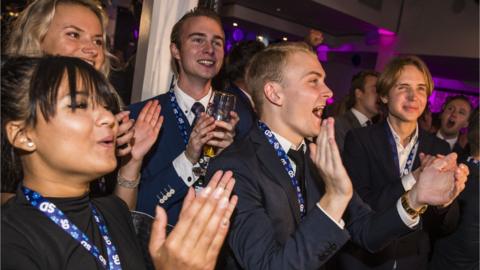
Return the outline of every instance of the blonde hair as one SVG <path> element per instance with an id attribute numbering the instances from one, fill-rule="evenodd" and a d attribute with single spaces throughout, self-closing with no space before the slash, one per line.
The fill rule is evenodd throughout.
<path id="1" fill-rule="evenodd" d="M 249 62 L 245 76 L 247 86 L 252 92 L 252 98 L 259 117 L 262 113 L 262 107 L 264 100 L 264 96 L 263 89 L 266 82 L 276 82 L 282 84 L 283 82 L 283 76 L 284 68 L 287 63 L 288 56 L 294 53 L 299 52 L 315 55 L 315 54 L 307 44 L 303 42 L 282 42 L 270 46 L 254 55 L 250 62 Z"/>
<path id="2" fill-rule="evenodd" d="M 105 55 L 105 59 L 99 71 L 108 76 L 110 69 L 110 58 L 112 56 L 107 49 L 106 29 L 108 18 L 102 9 L 100 3 L 94 0 L 35 0 L 24 9 L 12 24 L 11 29 L 8 35 L 5 52 L 9 55 L 21 55 L 35 57 L 43 56 L 45 54 L 41 48 L 41 43 L 47 32 L 55 14 L 56 8 L 59 4 L 79 5 L 87 8 L 95 14 L 99 20 L 103 31 L 103 50 Z"/>

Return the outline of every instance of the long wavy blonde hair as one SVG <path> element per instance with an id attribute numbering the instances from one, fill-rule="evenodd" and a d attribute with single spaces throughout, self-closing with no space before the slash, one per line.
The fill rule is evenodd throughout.
<path id="1" fill-rule="evenodd" d="M 98 2 L 94 0 L 35 0 L 30 4 L 21 12 L 16 20 L 12 22 L 6 45 L 5 52 L 9 55 L 20 55 L 36 57 L 43 56 L 44 52 L 41 48 L 41 43 L 45 36 L 53 19 L 57 5 L 62 4 L 81 5 L 91 10 L 96 15 L 100 22 L 103 33 L 103 47 L 105 59 L 99 71 L 108 76 L 110 69 L 110 59 L 112 56 L 108 51 L 106 46 L 106 29 L 108 18 Z"/>

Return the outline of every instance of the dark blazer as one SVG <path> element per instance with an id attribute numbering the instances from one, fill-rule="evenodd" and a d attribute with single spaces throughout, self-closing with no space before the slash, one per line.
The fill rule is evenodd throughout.
<path id="1" fill-rule="evenodd" d="M 460 219 L 458 227 L 452 234 L 442 237 L 435 242 L 432 259 L 429 266 L 431 270 L 441 269 L 456 270 L 475 270 L 479 269 L 479 192 L 480 188 L 479 183 L 479 165 L 471 162 L 466 165 L 468 165 L 470 173 L 464 190 L 459 196 L 458 200 L 460 208 Z"/>
<path id="2" fill-rule="evenodd" d="M 348 230 L 342 230 L 315 205 L 324 193 L 324 184 L 307 153 L 305 173 L 306 199 L 307 215 L 301 220 L 297 198 L 288 176 L 273 148 L 259 129 L 255 125 L 244 140 L 236 142 L 210 163 L 207 175 L 211 175 L 217 170 L 232 170 L 236 181 L 234 192 L 238 195 L 239 199 L 228 238 L 228 244 L 232 253 L 219 257 L 227 263 L 218 267 L 228 269 L 318 269 L 325 265 L 336 252 L 350 239 L 372 251 L 380 249 L 388 242 L 411 231 L 401 220 L 395 207 L 374 214 L 366 204 L 355 193 L 348 207 L 344 219 Z"/>
<path id="3" fill-rule="evenodd" d="M 182 153 L 185 149 L 185 145 L 178 127 L 174 113 L 167 93 L 152 98 L 158 100 L 161 106 L 161 113 L 164 117 L 164 121 L 156 142 L 144 159 L 141 172 L 141 179 L 138 192 L 137 205 L 137 210 L 155 216 L 155 206 L 158 204 L 166 209 L 168 216 L 168 220 L 169 224 L 176 224 L 183 200 L 188 190 L 188 186 L 184 182 L 178 175 L 173 166 L 172 161 Z M 147 101 L 132 104 L 128 108 L 131 112 L 130 117 L 136 119 L 141 110 Z M 180 113 L 186 124 L 188 135 L 192 131 L 183 112 Z M 159 199 L 166 195 L 166 201 L 161 204 Z"/>
<path id="4" fill-rule="evenodd" d="M 232 82 L 224 91 L 232 94 L 237 97 L 236 102 L 236 112 L 240 115 L 240 120 L 236 128 L 236 139 L 244 138 L 254 123 L 256 123 L 257 117 L 249 99 L 241 89 Z"/>
<path id="5" fill-rule="evenodd" d="M 344 164 L 352 180 L 353 186 L 358 193 L 374 210 L 381 211 L 395 205 L 398 199 L 405 191 L 400 178 L 398 166 L 394 161 L 386 130 L 388 123 L 384 122 L 365 128 L 351 130 L 346 137 L 343 158 Z M 339 268 L 348 269 L 392 269 L 396 261 L 397 269 L 425 269 L 430 248 L 429 234 L 431 224 L 446 231 L 453 229 L 457 221 L 456 216 L 458 208 L 454 207 L 443 209 L 429 207 L 426 214 L 422 215 L 423 225 L 422 229 L 394 242 L 381 252 L 373 255 L 351 246 L 345 247 L 339 260 Z M 412 170 L 419 168 L 420 162 L 418 155 L 422 152 L 428 154 L 446 154 L 450 152 L 448 144 L 442 140 L 420 129 L 419 134 L 419 146 Z"/>
<path id="6" fill-rule="evenodd" d="M 145 157 L 142 165 L 141 176 L 141 181 L 139 186 L 137 202 L 137 210 L 148 214 L 154 216 L 155 210 L 155 206 L 158 204 L 166 209 L 168 216 L 168 220 L 169 224 L 176 224 L 183 200 L 188 190 L 188 186 L 184 182 L 178 175 L 174 168 L 172 163 L 186 148 L 181 134 L 170 102 L 168 93 L 164 93 L 153 98 L 158 100 L 161 106 L 161 114 L 164 118 L 163 125 L 157 140 L 149 152 Z M 141 110 L 148 100 L 130 105 L 128 108 L 131 112 L 130 117 L 136 119 Z M 192 132 L 188 122 L 182 111 L 180 114 L 186 124 L 188 136 Z M 249 118 L 237 110 L 243 110 L 243 106 L 237 106 L 235 110 L 241 118 Z M 243 134 L 247 132 L 242 127 L 236 126 L 236 134 Z M 159 202 L 161 198 L 165 199 L 163 203 Z"/>
<path id="7" fill-rule="evenodd" d="M 345 137 L 348 132 L 349 131 L 355 128 L 360 128 L 362 127 L 360 123 L 350 109 L 343 114 L 337 117 L 335 117 L 335 137 L 337 145 L 339 148 L 340 152 L 343 152 L 344 146 Z"/>

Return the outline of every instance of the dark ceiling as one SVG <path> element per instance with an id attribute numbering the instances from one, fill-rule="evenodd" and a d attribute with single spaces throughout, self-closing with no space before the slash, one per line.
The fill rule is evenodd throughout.
<path id="1" fill-rule="evenodd" d="M 302 25 L 309 28 L 314 28 L 322 31 L 327 34 L 338 37 L 345 36 L 353 36 L 358 35 L 362 36 L 369 31 L 376 30 L 375 26 L 363 21 L 330 8 L 310 0 L 297 0 L 295 1 L 287 0 L 267 1 L 257 0 L 223 0 L 221 6 L 222 8 L 231 5 L 239 5 L 289 21 Z"/>
<path id="2" fill-rule="evenodd" d="M 222 0 L 220 7 L 220 14 L 222 14 L 222 9 L 237 5 L 244 7 L 310 28 L 315 28 L 333 37 L 357 36 L 361 38 L 377 31 L 377 27 L 368 23 L 346 14 L 340 12 L 311 0 L 279 0 L 275 1 L 259 0 Z M 479 60 L 475 58 L 468 58 L 441 56 L 424 55 L 418 55 L 426 62 L 434 76 L 459 80 L 478 84 L 479 80 Z M 233 31 L 232 23 L 237 22 L 246 33 L 266 34 L 272 42 L 280 41 L 285 35 L 290 40 L 298 40 L 303 38 L 300 34 L 297 36 L 287 34 L 265 25 L 259 25 L 239 18 L 227 17 L 223 16 L 223 20 L 225 29 L 227 33 Z M 348 60 L 355 54 L 361 55 L 364 63 L 368 63 L 368 66 L 374 65 L 376 58 L 376 53 L 360 52 L 335 52 L 337 62 L 344 58 Z M 371 8 L 377 9 L 381 8 L 381 1 L 377 0 L 357 0 L 361 3 L 367 5 Z M 324 43 L 329 44 L 328 36 Z"/>

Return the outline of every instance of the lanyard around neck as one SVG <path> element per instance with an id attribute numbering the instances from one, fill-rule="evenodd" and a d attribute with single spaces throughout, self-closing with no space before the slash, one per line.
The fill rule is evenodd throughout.
<path id="1" fill-rule="evenodd" d="M 180 133 L 184 142 L 185 146 L 188 144 L 189 139 L 189 135 L 187 130 L 186 119 L 186 118 L 181 111 L 174 93 L 174 84 L 173 81 L 168 92 L 170 101 L 176 120 Z"/>
<path id="2" fill-rule="evenodd" d="M 105 269 L 114 270 L 121 270 L 120 260 L 115 247 L 110 238 L 108 232 L 107 227 L 102 217 L 92 203 L 90 205 L 94 219 L 98 227 L 107 250 L 108 260 L 108 266 L 107 261 L 100 252 L 100 251 L 90 240 L 87 235 L 83 232 L 74 224 L 67 217 L 56 205 L 50 202 L 38 193 L 23 186 L 22 189 L 24 196 L 31 205 L 40 211 L 73 238 L 98 260 Z"/>
<path id="3" fill-rule="evenodd" d="M 410 173 L 413 167 L 413 165 L 418 148 L 419 142 L 419 141 L 417 136 L 415 144 L 412 148 L 409 154 L 404 168 L 400 168 L 401 165 L 399 161 L 399 158 L 396 145 L 393 134 L 388 124 L 385 125 L 385 126 L 389 143 L 391 147 L 392 155 L 393 153 L 394 162 L 399 171 L 396 173 L 401 177 L 402 177 Z"/>
<path id="4" fill-rule="evenodd" d="M 297 200 L 299 204 L 299 208 L 302 220 L 306 214 L 305 203 L 301 190 L 299 183 L 295 176 L 295 173 L 285 151 L 280 144 L 272 132 L 267 125 L 262 122 L 258 121 L 258 125 L 259 127 L 267 138 L 269 143 L 274 148 L 276 153 L 288 175 L 291 181 L 292 186 L 295 190 L 297 196 Z"/>

